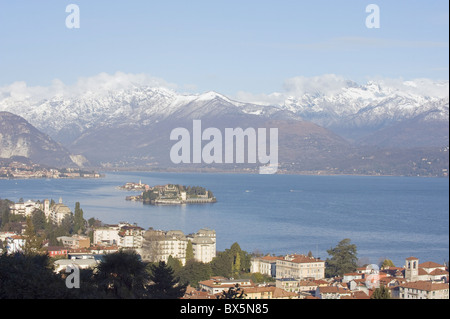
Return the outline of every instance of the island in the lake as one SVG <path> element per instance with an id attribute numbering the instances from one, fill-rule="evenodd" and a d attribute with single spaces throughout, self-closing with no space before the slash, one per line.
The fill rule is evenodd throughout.
<path id="1" fill-rule="evenodd" d="M 134 190 L 144 189 L 141 195 L 127 196 L 125 200 L 134 201 L 141 201 L 146 204 L 159 205 L 171 205 L 192 204 L 215 203 L 217 200 L 211 191 L 199 186 L 187 186 L 171 184 L 154 186 L 152 187 L 146 184 L 138 183 L 128 183 L 121 187 L 121 189 Z M 130 187 L 125 187 L 127 185 Z"/>

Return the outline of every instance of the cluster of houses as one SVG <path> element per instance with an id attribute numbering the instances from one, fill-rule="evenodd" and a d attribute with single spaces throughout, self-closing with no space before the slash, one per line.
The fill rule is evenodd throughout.
<path id="1" fill-rule="evenodd" d="M 215 277 L 199 282 L 198 288 L 188 287 L 184 299 L 216 299 L 226 290 L 237 286 L 244 291 L 243 297 L 250 299 L 370 299 L 377 287 L 384 286 L 390 293 L 391 298 L 406 299 L 449 299 L 449 281 L 448 265 L 443 265 L 430 261 L 419 263 L 419 259 L 415 257 L 407 258 L 403 267 L 387 267 L 379 269 L 375 265 L 359 268 L 354 272 L 345 274 L 341 277 L 325 278 L 326 262 L 309 255 L 290 254 L 283 256 L 268 256 L 252 257 L 250 272 L 266 275 L 273 279 L 269 283 L 255 284 L 249 279 L 239 279 Z M 180 230 L 167 231 L 150 229 L 146 230 L 134 224 L 122 222 L 114 225 L 104 225 L 94 229 L 92 238 L 83 235 L 63 236 L 57 238 L 61 245 L 55 248 L 45 243 L 45 248 L 50 256 L 55 258 L 55 271 L 63 271 L 70 265 L 75 265 L 82 269 L 97 266 L 102 255 L 119 251 L 121 249 L 136 251 L 144 261 L 154 262 L 163 261 L 167 262 L 170 257 L 178 259 L 184 266 L 189 249 L 197 262 L 210 263 L 216 255 L 216 231 L 208 229 L 201 229 L 195 233 L 186 235 Z M 60 201 L 52 205 L 45 199 L 43 203 L 30 201 L 13 204 L 10 208 L 12 213 L 29 216 L 37 210 L 43 211 L 48 220 L 59 225 L 65 217 L 73 212 Z M 0 239 L 8 254 L 22 251 L 25 245 L 26 238 L 21 234 L 10 232 L 0 232 Z"/>
<path id="2" fill-rule="evenodd" d="M 60 198 L 58 203 L 51 205 L 50 201 L 46 198 L 42 203 L 39 201 L 34 201 L 30 200 L 26 201 L 22 201 L 15 203 L 10 206 L 10 213 L 17 215 L 21 215 L 27 217 L 32 216 L 35 211 L 39 210 L 44 212 L 46 219 L 51 221 L 57 225 L 61 225 L 64 218 L 72 214 L 71 209 L 63 203 L 62 198 Z"/>
<path id="3" fill-rule="evenodd" d="M 102 176 L 98 173 L 94 172 L 84 172 L 77 168 L 68 168 L 61 170 L 54 168 L 48 168 L 42 167 L 38 164 L 29 164 L 13 161 L 8 163 L 4 163 L 0 160 L 0 179 L 25 179 L 46 178 L 50 179 L 69 178 L 99 178 Z"/>
<path id="4" fill-rule="evenodd" d="M 345 274 L 341 277 L 325 278 L 325 261 L 309 256 L 293 254 L 295 255 L 256 257 L 252 259 L 251 273 L 259 273 L 273 277 L 274 282 L 266 284 L 255 284 L 249 279 L 239 279 L 216 277 L 200 282 L 197 290 L 189 286 L 183 299 L 217 299 L 227 290 L 237 286 L 245 293 L 241 296 L 246 299 L 370 299 L 376 288 L 383 286 L 387 288 L 391 298 L 402 299 L 449 299 L 448 267 L 432 262 L 419 263 L 419 259 L 415 257 L 406 258 L 404 267 L 388 267 L 380 269 L 375 265 L 358 268 L 355 272 Z"/>
<path id="5" fill-rule="evenodd" d="M 150 229 L 146 230 L 136 225 L 132 225 L 125 223 L 121 223 L 117 225 L 108 225 L 94 229 L 94 244 L 104 246 L 117 246 L 120 248 L 135 250 L 141 257 L 143 261 L 155 262 L 162 261 L 167 262 L 170 256 L 179 260 L 184 265 L 186 262 L 186 254 L 189 241 L 192 246 L 193 257 L 197 261 L 207 263 L 211 261 L 216 255 L 216 231 L 208 229 L 201 229 L 197 232 L 192 234 L 186 235 L 180 230 L 173 230 L 167 231 Z"/>
<path id="6" fill-rule="evenodd" d="M 391 298 L 406 299 L 449 299 L 448 266 L 431 262 L 419 263 L 419 259 L 415 257 L 406 258 L 404 267 L 387 267 L 380 269 L 374 264 L 359 268 L 354 272 L 345 274 L 341 277 L 325 278 L 325 262 L 310 256 L 300 255 L 288 255 L 281 257 L 268 256 L 253 258 L 251 272 L 258 272 L 271 276 L 275 279 L 275 287 L 283 289 L 288 292 L 296 294 L 291 298 L 303 298 L 308 299 L 312 298 L 325 299 L 369 299 L 378 287 L 383 286 L 387 288 L 390 293 Z"/>
<path id="7" fill-rule="evenodd" d="M 101 255 L 116 252 L 120 250 L 134 250 L 141 256 L 142 260 L 151 262 L 168 261 L 170 256 L 179 259 L 184 266 L 186 262 L 186 254 L 189 243 L 191 244 L 193 257 L 198 262 L 209 263 L 216 255 L 216 231 L 208 229 L 201 229 L 195 233 L 186 235 L 180 230 L 167 231 L 150 229 L 146 230 L 136 225 L 124 222 L 112 225 L 105 225 L 94 228 L 92 238 L 83 235 L 63 236 L 56 238 L 62 244 L 58 246 L 49 246 L 48 242 L 44 242 L 44 248 L 50 256 L 58 259 L 55 263 L 57 272 L 67 264 L 75 264 L 81 268 L 93 267 L 98 264 Z M 28 201 L 15 203 L 10 206 L 10 213 L 28 217 L 38 210 L 44 212 L 46 219 L 59 226 L 67 216 L 73 214 L 69 207 L 62 202 L 61 197 L 58 203 L 51 204 L 47 199 L 42 202 Z M 0 238 L 7 254 L 11 254 L 23 251 L 25 246 L 26 238 L 22 233 L 8 232 L 0 232 Z"/>

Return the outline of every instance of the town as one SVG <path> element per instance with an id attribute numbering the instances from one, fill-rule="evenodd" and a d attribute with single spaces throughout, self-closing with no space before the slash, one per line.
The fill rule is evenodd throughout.
<path id="1" fill-rule="evenodd" d="M 0 160 L 0 179 L 25 179 L 44 178 L 49 179 L 72 178 L 98 178 L 103 177 L 99 173 L 92 171 L 85 171 L 81 169 L 77 168 L 65 168 L 61 169 L 46 167 L 42 167 L 41 165 L 33 163 L 25 163 L 17 161 L 4 161 Z"/>
<path id="2" fill-rule="evenodd" d="M 94 271 L 100 269 L 104 258 L 123 252 L 131 252 L 139 256 L 139 262 L 153 265 L 158 264 L 168 265 L 179 280 L 179 284 L 185 288 L 177 299 L 218 299 L 231 298 L 256 299 L 449 299 L 449 283 L 448 262 L 443 265 L 432 261 L 423 261 L 414 256 L 406 258 L 403 265 L 395 266 L 388 258 L 379 264 L 358 265 L 354 260 L 343 261 L 336 251 L 344 251 L 347 255 L 356 256 L 356 247 L 347 239 L 342 240 L 335 250 L 328 251 L 330 258 L 323 260 L 308 252 L 304 254 L 293 253 L 281 256 L 246 252 L 236 243 L 224 251 L 216 251 L 217 238 L 215 230 L 206 228 L 200 229 L 196 233 L 185 234 L 180 230 L 158 230 L 151 228 L 146 230 L 135 224 L 121 221 L 114 225 L 105 224 L 94 218 L 85 221 L 80 204 L 76 203 L 74 213 L 60 198 L 58 202 L 47 199 L 40 201 L 27 200 L 15 203 L 7 200 L 0 200 L 0 253 L 0 271 L 2 257 L 33 252 L 47 255 L 52 262 L 53 271 L 63 276 L 69 267 Z"/>

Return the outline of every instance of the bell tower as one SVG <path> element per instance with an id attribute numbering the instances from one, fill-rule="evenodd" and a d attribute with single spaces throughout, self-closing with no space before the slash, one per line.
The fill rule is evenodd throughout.
<path id="1" fill-rule="evenodd" d="M 405 279 L 409 282 L 417 281 L 418 277 L 418 271 L 419 259 L 415 257 L 410 257 L 405 260 Z"/>

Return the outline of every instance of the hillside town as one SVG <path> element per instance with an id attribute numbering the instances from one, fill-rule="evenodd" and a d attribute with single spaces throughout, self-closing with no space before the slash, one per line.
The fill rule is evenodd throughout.
<path id="1" fill-rule="evenodd" d="M 233 262 L 233 277 L 214 275 L 189 283 L 182 299 L 220 299 L 228 290 L 237 288 L 241 290 L 243 299 L 371 299 L 380 287 L 386 290 L 389 298 L 400 299 L 449 299 L 449 275 L 448 264 L 442 265 L 432 261 L 422 261 L 416 257 L 406 258 L 403 265 L 399 267 L 391 265 L 365 265 L 338 276 L 326 276 L 327 262 L 313 256 L 311 252 L 307 254 L 289 254 L 282 256 L 249 254 L 249 269 L 242 271 L 244 260 L 237 256 L 244 256 L 237 244 L 228 251 L 238 252 Z M 74 265 L 80 269 L 96 269 L 102 261 L 103 256 L 121 251 L 135 251 L 144 262 L 152 263 L 163 262 L 168 264 L 175 259 L 179 262 L 181 267 L 193 261 L 202 264 L 212 264 L 224 255 L 216 249 L 217 240 L 216 231 L 206 228 L 200 229 L 194 233 L 185 235 L 182 230 L 157 230 L 150 228 L 146 230 L 135 224 L 120 222 L 114 225 L 97 222 L 89 224 L 84 233 L 82 231 L 57 237 L 57 245 L 52 245 L 49 240 L 44 240 L 42 248 L 53 260 L 54 271 L 59 273 Z M 60 198 L 57 203 L 52 200 L 16 202 L 10 202 L 9 210 L 10 216 L 30 218 L 41 212 L 48 222 L 56 226 L 63 226 L 69 218 L 76 219 L 73 212 Z M 1 252 L 8 255 L 23 252 L 29 237 L 27 230 L 30 224 L 22 221 L 15 231 L 0 231 Z M 82 211 L 76 206 L 76 212 Z"/>
<path id="2" fill-rule="evenodd" d="M 44 178 L 49 179 L 72 178 L 98 178 L 103 177 L 99 173 L 92 171 L 87 171 L 77 168 L 58 168 L 44 167 L 38 164 L 32 163 L 25 163 L 18 161 L 2 161 L 0 158 L 0 179 L 29 179 Z"/>

